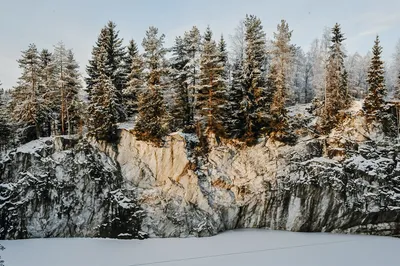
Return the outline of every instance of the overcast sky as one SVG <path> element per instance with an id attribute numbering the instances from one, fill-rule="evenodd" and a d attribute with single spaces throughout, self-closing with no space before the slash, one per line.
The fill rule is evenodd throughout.
<path id="1" fill-rule="evenodd" d="M 166 45 L 170 46 L 176 36 L 196 25 L 202 30 L 209 24 L 216 35 L 223 33 L 228 37 L 240 21 L 247 14 L 254 14 L 261 18 L 268 37 L 270 37 L 281 19 L 286 19 L 293 32 L 292 42 L 307 50 L 313 39 L 320 36 L 325 26 L 332 27 L 336 22 L 340 23 L 347 39 L 346 44 L 349 53 L 359 52 L 365 54 L 372 46 L 376 34 L 380 35 L 386 61 L 390 59 L 400 35 L 400 0 L 329 0 L 305 0 L 299 1 L 291 0 L 200 0 L 91 0 L 1 0 L 0 9 L 0 78 L 5 88 L 14 86 L 20 73 L 16 60 L 20 57 L 20 52 L 28 47 L 29 43 L 35 43 L 39 49 L 46 48 L 52 50 L 53 45 L 60 41 L 64 42 L 67 48 L 72 48 L 81 67 L 83 73 L 93 45 L 101 28 L 111 19 L 115 22 L 125 43 L 132 38 L 141 43 L 147 28 L 151 25 L 158 27 L 161 33 L 166 34 Z"/>

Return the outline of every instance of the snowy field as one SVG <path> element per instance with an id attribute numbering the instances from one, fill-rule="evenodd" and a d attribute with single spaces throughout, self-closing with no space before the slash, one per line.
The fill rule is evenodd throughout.
<path id="1" fill-rule="evenodd" d="M 400 239 L 385 237 L 341 235 L 313 233 L 297 233 L 261 230 L 239 230 L 225 233 L 209 238 L 169 239 L 127 240 L 95 239 L 42 239 L 7 241 L 0 241 L 6 248 L 1 254 L 6 266 L 137 266 L 141 265 L 182 266 L 198 266 L 202 265 L 213 266 L 222 266 L 247 265 L 252 266 L 265 265 L 278 266 L 282 265 L 309 266 L 388 266 L 399 265 Z"/>

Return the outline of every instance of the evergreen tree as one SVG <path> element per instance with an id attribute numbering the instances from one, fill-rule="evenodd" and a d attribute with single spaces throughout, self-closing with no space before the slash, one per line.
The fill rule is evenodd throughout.
<path id="1" fill-rule="evenodd" d="M 184 44 L 189 60 L 183 69 L 187 72 L 187 78 L 186 83 L 188 84 L 189 98 L 189 104 L 191 108 L 190 115 L 190 120 L 194 122 L 195 110 L 195 96 L 198 84 L 199 84 L 200 65 L 201 43 L 201 35 L 199 30 L 195 25 L 189 32 L 185 32 L 183 40 Z"/>
<path id="2" fill-rule="evenodd" d="M 395 84 L 395 88 L 394 97 L 396 100 L 400 100 L 400 70 Z"/>
<path id="3" fill-rule="evenodd" d="M 113 84 L 116 89 L 117 100 L 117 104 L 119 109 L 117 118 L 120 122 L 125 120 L 126 118 L 122 105 L 122 92 L 125 87 L 126 83 L 126 79 L 124 71 L 124 59 L 126 55 L 125 47 L 123 45 L 123 39 L 119 37 L 119 31 L 116 30 L 116 24 L 110 20 L 106 26 L 106 28 L 108 31 L 108 35 L 107 50 L 108 54 L 107 61 L 107 66 L 108 76 L 111 80 Z"/>
<path id="4" fill-rule="evenodd" d="M 53 61 L 56 80 L 57 91 L 55 96 L 56 96 L 53 100 L 58 106 L 57 112 L 59 115 L 60 127 L 60 131 L 61 135 L 65 134 L 67 106 L 66 96 L 67 92 L 66 84 L 66 80 L 67 50 L 62 42 L 59 42 L 54 48 L 53 57 Z"/>
<path id="5" fill-rule="evenodd" d="M 56 92 L 54 95 L 53 103 L 58 107 L 52 109 L 57 112 L 60 122 L 59 129 L 61 134 L 75 134 L 80 119 L 79 100 L 78 94 L 81 88 L 79 70 L 79 66 L 75 60 L 73 52 L 65 47 L 63 43 L 59 43 L 55 48 L 53 55 L 52 63 L 54 67 L 54 74 L 56 81 Z"/>
<path id="6" fill-rule="evenodd" d="M 47 49 L 43 49 L 40 54 L 40 73 L 39 94 L 43 97 L 44 107 L 44 124 L 43 124 L 45 136 L 50 136 L 52 133 L 52 127 L 55 121 L 58 117 L 58 113 L 57 111 L 59 106 L 56 100 L 58 99 L 55 72 L 52 53 L 50 53 Z"/>
<path id="7" fill-rule="evenodd" d="M 244 23 L 246 31 L 245 36 L 245 52 L 243 64 L 243 79 L 245 95 L 244 98 L 243 105 L 245 109 L 245 124 L 246 138 L 250 140 L 254 139 L 261 133 L 260 131 L 265 127 L 267 118 L 266 114 L 269 110 L 270 99 L 267 100 L 268 96 L 265 78 L 263 74 L 265 70 L 263 68 L 266 56 L 266 48 L 265 33 L 261 24 L 261 20 L 255 16 L 251 15 L 247 15 Z"/>
<path id="8" fill-rule="evenodd" d="M 29 126 L 30 125 L 35 127 L 36 138 L 41 137 L 41 124 L 43 120 L 43 116 L 44 108 L 42 95 L 40 94 L 39 87 L 39 82 L 41 74 L 40 59 L 36 45 L 30 44 L 27 50 L 23 51 L 21 59 L 18 60 L 19 66 L 22 72 L 17 84 L 12 93 L 12 100 L 10 105 L 12 112 L 12 119 L 18 123 L 24 123 Z"/>
<path id="9" fill-rule="evenodd" d="M 79 125 L 83 120 L 81 113 L 83 112 L 81 100 L 79 98 L 79 93 L 82 88 L 79 71 L 79 66 L 75 59 L 74 55 L 72 50 L 68 50 L 67 55 L 65 79 L 65 91 L 66 113 L 68 134 L 73 134 L 77 133 Z"/>
<path id="10" fill-rule="evenodd" d="M 227 46 L 224 38 L 222 34 L 220 40 L 218 44 L 219 56 L 220 59 L 219 60 L 222 65 L 223 65 L 224 69 L 222 76 L 225 81 L 228 82 L 229 78 L 229 68 L 228 55 Z"/>
<path id="11" fill-rule="evenodd" d="M 175 131 L 181 129 L 185 130 L 190 130 L 190 127 L 194 125 L 191 115 L 192 109 L 190 103 L 190 98 L 189 87 L 187 82 L 188 78 L 188 73 L 185 68 L 190 60 L 184 41 L 181 36 L 175 39 L 175 44 L 172 49 L 171 68 L 170 75 L 171 81 L 171 85 L 174 92 L 175 98 L 172 109 L 171 114 L 173 118 L 171 122 L 171 129 Z"/>
<path id="12" fill-rule="evenodd" d="M 130 64 L 130 71 L 127 78 L 127 82 L 126 87 L 123 91 L 125 102 L 125 107 L 127 116 L 132 116 L 137 114 L 138 104 L 138 99 L 139 95 L 143 89 L 144 85 L 143 63 L 143 59 L 139 53 L 138 48 L 135 42 L 132 39 L 128 48 L 128 58 L 125 63 Z"/>
<path id="13" fill-rule="evenodd" d="M 88 111 L 90 114 L 88 121 L 88 134 L 94 137 L 98 140 L 114 141 L 117 136 L 117 129 L 116 125 L 119 107 L 118 109 L 117 94 L 116 89 L 106 72 L 107 56 L 107 51 L 105 47 L 101 47 L 97 54 L 96 60 L 99 71 L 99 75 L 92 88 L 90 102 L 89 101 Z"/>
<path id="14" fill-rule="evenodd" d="M 223 58 L 225 55 L 222 54 L 216 43 L 212 38 L 212 33 L 209 27 L 208 27 L 205 34 L 200 64 L 200 81 L 197 94 L 196 95 L 196 108 L 198 111 L 197 121 L 200 125 L 204 133 L 214 133 L 218 136 L 224 136 L 224 109 L 226 105 L 226 99 L 225 95 L 226 89 L 226 83 L 224 76 L 225 68 Z"/>
<path id="15" fill-rule="evenodd" d="M 243 106 L 244 97 L 243 78 L 243 72 L 242 63 L 239 58 L 235 60 L 237 61 L 233 64 L 232 73 L 232 81 L 230 85 L 227 90 L 227 100 L 226 121 L 225 125 L 228 138 L 234 138 L 238 139 L 242 138 L 245 132 L 245 114 Z"/>
<path id="16" fill-rule="evenodd" d="M 271 130 L 279 134 L 285 134 L 288 127 L 287 120 L 286 102 L 288 93 L 289 82 L 287 78 L 287 74 L 289 71 L 293 56 L 293 48 L 290 44 L 290 41 L 292 33 L 289 29 L 289 27 L 285 20 L 282 20 L 280 24 L 277 27 L 277 33 L 274 33 L 273 50 L 273 58 L 272 69 L 269 78 L 269 82 L 271 85 L 271 91 L 274 91 L 272 104 L 270 108 L 271 122 L 270 126 Z"/>
<path id="17" fill-rule="evenodd" d="M 160 144 L 167 131 L 166 118 L 166 109 L 163 97 L 163 91 L 165 87 L 165 78 L 168 73 L 167 72 L 165 57 L 167 51 L 163 46 L 165 37 L 164 35 L 158 36 L 158 29 L 154 27 L 150 27 L 146 32 L 146 36 L 142 43 L 144 50 L 143 59 L 144 57 L 144 63 L 146 88 L 139 98 L 138 113 L 138 117 L 135 126 L 135 131 L 136 135 L 139 140 L 148 140 Z"/>
<path id="18" fill-rule="evenodd" d="M 377 35 L 372 51 L 373 55 L 368 73 L 368 82 L 369 88 L 368 93 L 365 99 L 363 108 L 365 111 L 368 120 L 373 120 L 378 119 L 379 114 L 382 110 L 385 103 L 383 98 L 386 96 L 386 92 L 384 76 L 384 71 L 383 62 L 381 58 L 382 48 L 380 45 L 379 37 Z"/>
<path id="19" fill-rule="evenodd" d="M 106 28 L 102 28 L 95 45 L 92 50 L 92 56 L 86 68 L 87 75 L 88 75 L 85 79 L 86 87 L 86 91 L 88 95 L 88 97 L 89 101 L 92 95 L 92 90 L 95 84 L 99 79 L 98 78 L 100 74 L 101 69 L 99 69 L 99 64 L 97 61 L 99 57 L 99 53 L 102 46 L 105 50 L 106 48 L 108 40 L 108 32 Z M 104 67 L 108 67 L 107 65 Z"/>
<path id="20" fill-rule="evenodd" d="M 339 111 L 340 111 L 348 107 L 350 102 L 350 97 L 348 93 L 347 80 L 347 74 L 344 65 L 344 60 L 345 56 L 342 43 L 345 39 L 341 32 L 340 25 L 336 24 L 332 30 L 332 38 L 329 53 L 329 57 L 326 68 L 326 78 L 325 97 L 324 106 L 322 112 L 320 127 L 324 131 L 330 130 L 337 124 Z"/>
<path id="21" fill-rule="evenodd" d="M 11 130 L 9 118 L 7 110 L 7 102 L 5 94 L 5 92 L 1 87 L 1 81 L 0 83 L 0 152 L 4 147 L 5 149 L 7 145 L 11 138 Z"/>
<path id="22" fill-rule="evenodd" d="M 104 47 L 107 53 L 107 58 L 105 66 L 105 71 L 107 76 L 111 81 L 116 89 L 116 103 L 119 109 L 117 117 L 118 121 L 122 121 L 126 119 L 125 113 L 122 107 L 122 92 L 126 85 L 126 69 L 124 60 L 126 57 L 126 53 L 125 48 L 122 44 L 123 39 L 119 37 L 119 31 L 116 30 L 116 24 L 110 21 L 108 23 L 101 31 L 95 46 L 93 47 L 92 56 L 86 69 L 88 76 L 86 80 L 88 97 L 91 98 L 91 91 L 99 77 L 101 70 L 97 61 L 99 51 Z"/>

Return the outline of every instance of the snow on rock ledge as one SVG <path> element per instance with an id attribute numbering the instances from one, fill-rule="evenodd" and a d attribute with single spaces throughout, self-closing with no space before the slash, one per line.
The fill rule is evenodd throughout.
<path id="1" fill-rule="evenodd" d="M 54 237 L 59 236 L 99 236 L 133 238 L 146 236 L 161 237 L 211 236 L 225 230 L 240 228 L 266 228 L 296 231 L 318 231 L 396 235 L 400 233 L 400 146 L 383 137 L 366 140 L 361 120 L 357 118 L 349 123 L 345 131 L 335 131 L 329 136 L 317 138 L 307 135 L 300 138 L 296 145 L 292 146 L 263 139 L 257 145 L 250 147 L 211 143 L 210 151 L 206 157 L 194 157 L 193 144 L 197 140 L 193 136 L 176 133 L 169 136 L 164 146 L 160 147 L 136 139 L 129 128 L 121 127 L 119 144 L 115 145 L 93 141 L 78 140 L 62 137 L 36 140 L 4 154 L 0 157 L 0 238 Z M 334 153 L 327 149 L 328 145 L 340 153 Z"/>

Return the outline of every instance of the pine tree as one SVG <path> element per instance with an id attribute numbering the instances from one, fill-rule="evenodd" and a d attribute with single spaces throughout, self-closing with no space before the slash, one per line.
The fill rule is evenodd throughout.
<path id="1" fill-rule="evenodd" d="M 386 92 L 384 76 L 384 71 L 383 62 L 381 58 L 382 48 L 380 45 L 379 37 L 377 35 L 372 51 L 373 55 L 368 73 L 368 82 L 369 88 L 368 93 L 365 99 L 363 108 L 365 111 L 368 120 L 375 120 L 379 118 L 379 114 L 382 110 L 385 103 L 383 98 L 386 96 Z"/>
<path id="2" fill-rule="evenodd" d="M 56 97 L 54 100 L 57 104 L 59 106 L 57 112 L 59 115 L 60 126 L 60 131 L 61 135 L 65 134 L 67 106 L 66 96 L 67 92 L 66 83 L 66 78 L 67 50 L 64 44 L 61 42 L 54 47 L 53 58 L 53 63 L 55 68 L 55 72 L 57 91 Z"/>
<path id="3" fill-rule="evenodd" d="M 174 92 L 175 98 L 172 109 L 171 114 L 173 118 L 171 122 L 171 130 L 175 131 L 178 130 L 190 131 L 190 128 L 194 125 L 191 115 L 192 109 L 190 103 L 190 98 L 189 87 L 187 82 L 188 78 L 188 73 L 185 68 L 190 60 L 184 41 L 181 36 L 175 39 L 175 44 L 172 49 L 171 68 L 170 74 L 171 82 L 171 86 Z"/>
<path id="4" fill-rule="evenodd" d="M 127 78 L 127 82 L 126 87 L 123 91 L 126 113 L 129 117 L 133 116 L 137 114 L 138 104 L 138 99 L 139 95 L 143 89 L 144 85 L 143 63 L 143 59 L 139 53 L 138 48 L 135 42 L 132 39 L 128 48 L 128 56 L 126 62 L 128 64 L 130 64 L 130 70 Z"/>
<path id="5" fill-rule="evenodd" d="M 56 103 L 59 98 L 57 94 L 57 89 L 55 73 L 55 68 L 52 54 L 47 49 L 43 49 L 40 54 L 40 66 L 39 93 L 42 96 L 44 104 L 44 119 L 43 123 L 44 131 L 45 136 L 51 136 L 52 132 L 52 126 L 54 122 L 58 117 L 58 113 L 59 104 Z"/>
<path id="6" fill-rule="evenodd" d="M 39 80 L 41 75 L 40 60 L 38 51 L 35 44 L 30 44 L 27 50 L 23 51 L 21 59 L 18 60 L 19 66 L 22 72 L 21 76 L 19 78 L 17 86 L 12 90 L 12 100 L 10 105 L 11 107 L 13 120 L 19 123 L 24 123 L 29 126 L 31 125 L 35 127 L 36 138 L 41 137 L 41 127 L 43 119 L 44 108 L 42 95 L 40 94 L 39 87 Z"/>
<path id="7" fill-rule="evenodd" d="M 289 72 L 293 56 L 293 48 L 290 44 L 290 41 L 292 33 L 289 29 L 289 27 L 285 20 L 282 20 L 280 24 L 277 27 L 277 33 L 274 33 L 273 50 L 273 58 L 272 69 L 269 77 L 269 81 L 271 84 L 271 91 L 274 91 L 272 104 L 270 108 L 271 122 L 270 126 L 272 131 L 278 134 L 282 134 L 286 135 L 288 126 L 287 118 L 286 99 L 287 101 L 289 82 L 287 76 Z"/>
<path id="8" fill-rule="evenodd" d="M 139 140 L 151 141 L 157 144 L 161 143 L 163 138 L 167 132 L 166 117 L 166 109 L 163 97 L 163 91 L 165 87 L 165 78 L 168 73 L 167 72 L 165 57 L 167 51 L 163 46 L 165 37 L 164 35 L 158 36 L 158 29 L 154 27 L 150 27 L 146 32 L 146 36 L 143 41 L 142 44 L 144 51 L 143 57 L 144 61 L 146 88 L 139 98 L 138 113 L 138 117 L 135 126 L 135 134 Z"/>
<path id="9" fill-rule="evenodd" d="M 226 55 L 222 54 L 216 43 L 212 38 L 212 33 L 209 27 L 207 29 L 204 38 L 203 49 L 200 62 L 200 81 L 197 94 L 196 95 L 196 108 L 198 111 L 198 116 L 196 119 L 204 133 L 214 133 L 218 136 L 224 136 L 224 109 L 226 105 L 226 99 L 225 95 L 226 89 L 226 82 L 224 78 L 225 66 L 222 58 Z"/>
<path id="10" fill-rule="evenodd" d="M 243 105 L 245 109 L 245 125 L 246 137 L 248 140 L 252 140 L 258 136 L 263 128 L 265 128 L 267 118 L 266 114 L 269 110 L 268 106 L 271 100 L 267 100 L 268 95 L 265 78 L 263 74 L 265 70 L 263 68 L 266 56 L 266 48 L 265 33 L 261 24 L 261 20 L 255 16 L 251 15 L 247 15 L 244 23 L 246 28 L 245 41 L 245 52 L 243 66 L 243 78 L 245 95 Z"/>
<path id="11" fill-rule="evenodd" d="M 106 72 L 107 56 L 107 51 L 105 47 L 101 47 L 97 54 L 96 60 L 99 71 L 99 75 L 92 88 L 90 102 L 89 101 L 88 111 L 90 114 L 88 121 L 88 134 L 94 137 L 98 140 L 114 141 L 117 136 L 117 129 L 116 124 L 119 110 L 118 106 L 116 89 Z"/>
<path id="12" fill-rule="evenodd" d="M 332 30 L 332 37 L 328 60 L 326 68 L 326 82 L 324 106 L 322 112 L 320 127 L 324 131 L 330 130 L 336 125 L 339 120 L 338 115 L 340 111 L 348 107 L 350 103 L 350 98 L 347 85 L 347 74 L 345 70 L 344 63 L 345 55 L 343 51 L 342 43 L 345 39 L 341 32 L 340 25 L 336 24 Z"/>
<path id="13" fill-rule="evenodd" d="M 191 108 L 190 115 L 190 120 L 194 122 L 195 110 L 195 96 L 198 84 L 199 84 L 200 65 L 201 43 L 201 35 L 199 30 L 195 25 L 189 32 L 185 32 L 183 39 L 185 48 L 189 58 L 189 60 L 183 69 L 187 72 L 187 78 L 186 83 L 188 84 L 189 98 L 189 104 Z"/>
<path id="14" fill-rule="evenodd" d="M 66 110 L 67 126 L 68 134 L 73 134 L 77 133 L 79 127 L 83 120 L 81 113 L 82 113 L 82 104 L 79 98 L 79 93 L 82 88 L 79 71 L 79 66 L 75 59 L 74 55 L 72 50 L 68 50 L 67 53 L 66 69 L 65 78 L 65 92 Z"/>

